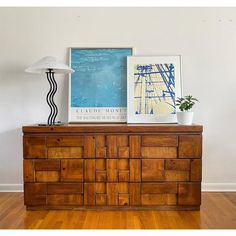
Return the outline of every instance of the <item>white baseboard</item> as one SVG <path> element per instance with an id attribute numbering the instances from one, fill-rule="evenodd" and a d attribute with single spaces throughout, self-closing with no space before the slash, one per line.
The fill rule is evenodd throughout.
<path id="1" fill-rule="evenodd" d="M 236 183 L 202 183 L 202 192 L 236 192 Z"/>
<path id="2" fill-rule="evenodd" d="M 202 192 L 236 192 L 236 183 L 202 183 Z M 0 192 L 23 192 L 23 184 L 0 184 Z"/>
<path id="3" fill-rule="evenodd" d="M 0 184 L 0 192 L 23 192 L 23 184 Z"/>

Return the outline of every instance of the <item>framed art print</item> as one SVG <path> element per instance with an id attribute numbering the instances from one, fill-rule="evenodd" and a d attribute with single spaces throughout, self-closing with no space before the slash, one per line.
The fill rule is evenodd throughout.
<path id="1" fill-rule="evenodd" d="M 182 85 L 181 84 L 181 60 L 180 56 L 154 56 L 150 57 L 136 56 L 131 56 L 127 58 L 127 105 L 127 117 L 128 123 L 177 123 L 176 112 L 176 106 L 175 102 L 177 98 L 181 96 Z"/>
<path id="2" fill-rule="evenodd" d="M 70 48 L 70 66 L 76 71 L 70 76 L 69 83 L 69 122 L 127 122 L 127 56 L 131 56 L 134 50 L 130 47 L 125 48 L 121 48 Z"/>

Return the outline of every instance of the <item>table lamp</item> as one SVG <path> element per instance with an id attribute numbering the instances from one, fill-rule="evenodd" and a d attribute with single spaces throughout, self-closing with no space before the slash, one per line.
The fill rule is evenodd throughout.
<path id="1" fill-rule="evenodd" d="M 75 71 L 65 64 L 60 62 L 55 58 L 51 56 L 46 56 L 41 59 L 26 69 L 25 71 L 31 73 L 46 73 L 46 76 L 49 83 L 50 84 L 50 88 L 46 98 L 47 104 L 49 105 L 50 109 L 50 113 L 46 125 L 62 125 L 61 121 L 60 123 L 55 121 L 58 113 L 58 109 L 54 101 L 54 96 L 57 90 L 57 84 L 55 79 L 54 76 L 55 73 L 61 74 L 65 74 L 72 73 Z"/>

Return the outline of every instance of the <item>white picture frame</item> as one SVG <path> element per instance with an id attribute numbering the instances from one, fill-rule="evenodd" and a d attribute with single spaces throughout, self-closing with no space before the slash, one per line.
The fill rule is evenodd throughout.
<path id="1" fill-rule="evenodd" d="M 177 98 L 182 96 L 181 62 L 181 56 L 128 56 L 127 59 L 127 123 L 177 123 L 176 110 L 175 102 Z"/>

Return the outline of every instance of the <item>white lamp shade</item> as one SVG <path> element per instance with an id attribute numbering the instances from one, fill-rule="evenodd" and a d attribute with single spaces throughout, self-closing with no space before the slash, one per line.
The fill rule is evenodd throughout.
<path id="1" fill-rule="evenodd" d="M 70 73 L 72 73 L 75 71 L 65 64 L 60 62 L 54 57 L 50 56 L 46 56 L 41 59 L 26 69 L 25 71 L 31 73 L 44 73 L 51 69 L 54 71 L 52 72 L 64 74 Z"/>

